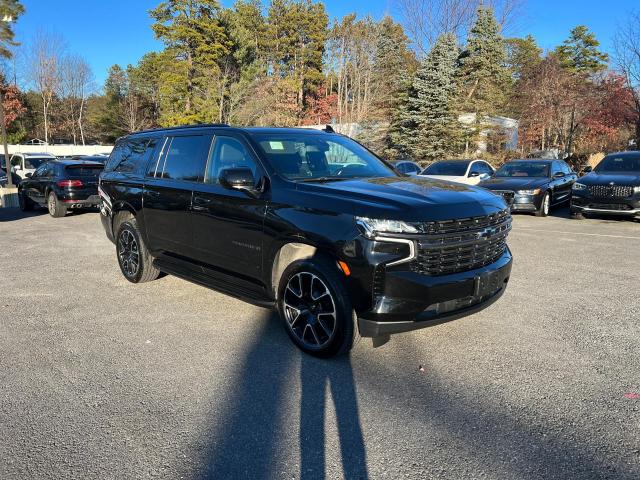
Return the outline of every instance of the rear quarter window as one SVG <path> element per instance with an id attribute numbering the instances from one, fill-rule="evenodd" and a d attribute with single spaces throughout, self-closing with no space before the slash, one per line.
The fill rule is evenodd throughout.
<path id="1" fill-rule="evenodd" d="M 111 154 L 104 170 L 125 173 L 140 173 L 154 149 L 156 144 L 156 140 L 148 138 L 137 138 L 133 139 L 125 139 L 118 142 L 114 148 Z"/>

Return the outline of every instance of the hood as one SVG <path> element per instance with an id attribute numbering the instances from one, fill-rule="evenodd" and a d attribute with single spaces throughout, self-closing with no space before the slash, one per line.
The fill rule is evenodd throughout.
<path id="1" fill-rule="evenodd" d="M 586 185 L 610 185 L 612 181 L 615 185 L 628 186 L 640 186 L 640 173 L 635 172 L 629 173 L 605 173 L 591 172 L 586 175 L 578 179 L 578 183 Z"/>
<path id="2" fill-rule="evenodd" d="M 523 190 L 539 188 L 548 183 L 550 179 L 546 178 L 516 177 L 493 177 L 480 183 L 479 186 L 492 190 Z"/>
<path id="3" fill-rule="evenodd" d="M 359 216 L 421 222 L 451 219 L 485 215 L 504 209 L 506 205 L 501 197 L 479 188 L 463 184 L 431 179 L 423 177 L 383 177 L 379 178 L 363 178 L 322 183 L 297 183 L 297 190 L 305 195 L 301 198 L 308 198 L 313 205 L 323 205 L 328 209 Z"/>

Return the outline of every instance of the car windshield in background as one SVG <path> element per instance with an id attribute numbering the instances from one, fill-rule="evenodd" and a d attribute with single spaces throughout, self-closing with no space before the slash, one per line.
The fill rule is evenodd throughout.
<path id="1" fill-rule="evenodd" d="M 259 134 L 254 134 L 255 139 L 272 166 L 279 174 L 288 179 L 302 181 L 327 180 L 336 180 L 360 177 L 382 177 L 397 176 L 397 174 L 383 162 L 357 143 L 347 138 L 336 135 L 315 135 L 306 133 L 296 134 L 289 133 L 277 134 Z"/>
<path id="2" fill-rule="evenodd" d="M 65 168 L 66 172 L 70 175 L 77 176 L 97 176 L 103 171 L 104 167 L 99 165 L 70 165 Z"/>
<path id="3" fill-rule="evenodd" d="M 30 169 L 36 169 L 45 162 L 49 161 L 53 158 L 47 157 L 27 157 L 29 158 L 25 158 L 25 168 Z"/>
<path id="4" fill-rule="evenodd" d="M 422 173 L 422 175 L 453 176 L 464 176 L 467 170 L 468 166 L 468 162 L 440 161 L 442 162 L 436 162 L 427 167 Z"/>
<path id="5" fill-rule="evenodd" d="M 616 172 L 625 173 L 629 172 L 640 173 L 640 154 L 636 155 L 614 156 L 607 156 L 598 164 L 594 170 L 599 173 L 610 172 Z"/>
<path id="6" fill-rule="evenodd" d="M 542 162 L 511 162 L 504 165 L 495 173 L 494 177 L 549 177 L 549 164 Z"/>

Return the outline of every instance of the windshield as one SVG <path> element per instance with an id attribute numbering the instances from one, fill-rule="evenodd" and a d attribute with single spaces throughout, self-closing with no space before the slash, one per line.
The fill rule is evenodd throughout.
<path id="1" fill-rule="evenodd" d="M 440 161 L 441 162 L 436 162 L 427 167 L 422 173 L 424 175 L 455 176 L 464 176 L 467 170 L 468 166 L 468 162 Z"/>
<path id="2" fill-rule="evenodd" d="M 640 154 L 638 155 L 633 155 L 617 156 L 613 155 L 605 157 L 597 166 L 594 170 L 597 172 L 611 172 L 628 173 L 632 172 L 636 173 L 640 173 Z"/>
<path id="3" fill-rule="evenodd" d="M 48 157 L 28 157 L 26 158 L 25 159 L 25 168 L 28 169 L 36 169 L 45 162 L 49 161 L 52 159 Z"/>
<path id="4" fill-rule="evenodd" d="M 283 133 L 255 134 L 254 138 L 275 170 L 284 177 L 291 180 L 305 181 L 343 179 L 362 177 L 382 177 L 397 176 L 397 174 L 383 162 L 356 142 L 348 138 L 336 135 L 318 135 L 300 132 L 300 134 L 290 133 Z"/>
<path id="5" fill-rule="evenodd" d="M 549 177 L 549 164 L 542 162 L 510 162 L 505 164 L 495 173 L 494 177 Z"/>

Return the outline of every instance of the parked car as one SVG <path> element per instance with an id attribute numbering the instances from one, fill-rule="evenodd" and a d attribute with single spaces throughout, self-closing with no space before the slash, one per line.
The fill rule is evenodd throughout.
<path id="1" fill-rule="evenodd" d="M 615 153 L 608 155 L 591 171 L 591 167 L 587 167 L 586 175 L 580 178 L 573 186 L 570 211 L 575 218 L 583 218 L 585 214 L 596 214 L 619 215 L 632 217 L 640 215 L 640 152 L 627 152 Z"/>
<path id="2" fill-rule="evenodd" d="M 411 160 L 405 160 L 401 160 L 395 161 L 390 162 L 398 172 L 403 173 L 409 175 L 416 175 L 420 173 L 422 169 L 417 163 Z"/>
<path id="3" fill-rule="evenodd" d="M 57 159 L 54 155 L 46 153 L 18 153 L 12 155 L 10 161 L 12 171 L 22 179 L 26 178 L 29 173 L 33 174 L 37 168 L 41 166 L 43 163 Z"/>
<path id="4" fill-rule="evenodd" d="M 577 176 L 566 162 L 559 160 L 544 160 L 528 159 L 526 160 L 514 160 L 504 164 L 494 175 L 491 179 L 481 182 L 480 186 L 502 195 L 507 201 L 511 201 L 511 210 L 515 212 L 529 212 L 534 213 L 538 216 L 547 216 L 552 206 L 570 202 L 572 185 L 577 181 Z"/>
<path id="5" fill-rule="evenodd" d="M 18 196 L 20 208 L 24 211 L 29 210 L 36 206 L 47 206 L 50 216 L 57 217 L 63 217 L 69 209 L 95 208 L 100 205 L 100 199 L 98 193 L 98 177 L 104 166 L 100 163 L 76 160 L 52 160 L 40 165 L 33 174 L 28 173 L 26 178 L 21 182 L 18 188 Z"/>
<path id="6" fill-rule="evenodd" d="M 94 155 L 74 155 L 61 157 L 57 157 L 60 159 L 67 160 L 79 160 L 96 162 L 100 163 L 105 164 L 108 159 L 108 155 L 98 154 Z"/>
<path id="7" fill-rule="evenodd" d="M 488 306 L 503 294 L 510 276 L 512 257 L 505 241 L 512 225 L 509 212 L 502 198 L 474 187 L 401 175 L 356 142 L 342 135 L 316 130 L 273 128 L 234 128 L 222 125 L 198 126 L 139 132 L 118 141 L 100 178 L 100 192 L 103 202 L 101 219 L 108 237 L 115 243 L 117 260 L 125 278 L 135 284 L 157 278 L 161 270 L 265 307 L 277 308 L 289 336 L 298 347 L 313 355 L 327 357 L 349 351 L 357 334 L 382 343 L 391 335 L 470 315 Z M 330 173 L 332 162 L 344 165 L 335 173 Z"/>
<path id="8" fill-rule="evenodd" d="M 0 187 L 2 187 L 6 186 L 8 182 L 8 178 L 6 172 L 3 168 L 0 168 Z M 16 186 L 20 183 L 21 180 L 19 176 L 12 172 L 11 171 L 11 176 L 13 185 Z"/>
<path id="9" fill-rule="evenodd" d="M 430 178 L 451 181 L 464 184 L 475 185 L 479 184 L 481 181 L 489 179 L 496 171 L 490 164 L 483 160 L 444 160 L 434 162 L 422 171 L 419 175 Z"/>

